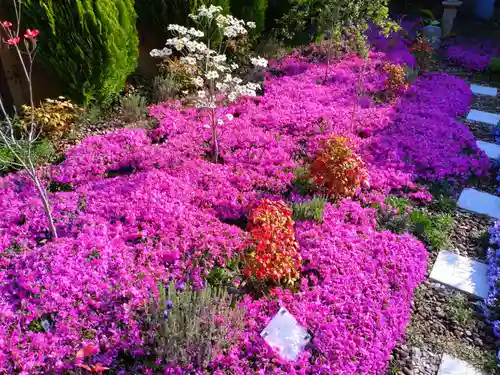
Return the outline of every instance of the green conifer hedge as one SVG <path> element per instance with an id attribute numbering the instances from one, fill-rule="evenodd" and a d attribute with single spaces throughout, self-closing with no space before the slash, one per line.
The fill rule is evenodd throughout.
<path id="1" fill-rule="evenodd" d="M 45 66 L 55 72 L 69 97 L 85 105 L 94 100 L 105 106 L 123 89 L 127 76 L 136 69 L 138 57 L 138 35 L 136 25 L 136 13 L 134 9 L 134 0 L 24 0 L 24 24 L 40 30 L 38 57 Z"/>

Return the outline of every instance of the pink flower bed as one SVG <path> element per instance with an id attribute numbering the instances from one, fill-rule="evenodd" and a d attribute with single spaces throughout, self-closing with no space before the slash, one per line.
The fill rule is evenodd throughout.
<path id="1" fill-rule="evenodd" d="M 371 186 L 357 197 L 365 203 L 379 202 L 389 192 L 408 189 L 416 195 L 425 197 L 425 189 L 418 185 L 419 180 L 462 182 L 473 175 L 483 175 L 489 167 L 488 159 L 475 145 L 472 135 L 454 117 L 467 111 L 472 96 L 466 83 L 441 73 L 420 78 L 395 104 L 374 104 L 369 93 L 382 89 L 386 77 L 380 68 L 385 55 L 374 52 L 365 71 L 361 60 L 352 56 L 335 65 L 328 83 L 318 83 L 324 67 L 309 64 L 295 55 L 276 66 L 291 74 L 266 81 L 264 97 L 241 101 L 225 111 L 236 117 L 222 126 L 220 140 L 222 165 L 205 161 L 210 131 L 194 110 L 179 111 L 165 104 L 151 108 L 151 114 L 159 119 L 159 128 L 152 132 L 124 129 L 102 137 L 90 137 L 68 153 L 66 160 L 50 172 L 55 180 L 72 188 L 50 194 L 61 239 L 49 243 L 41 205 L 29 183 L 19 174 L 0 179 L 0 288 L 0 373 L 58 373 L 74 367 L 76 352 L 87 342 L 100 348 L 92 360 L 118 370 L 117 358 L 120 353 L 128 353 L 140 361 L 145 344 L 139 316 L 157 281 L 182 280 L 187 276 L 199 287 L 212 267 L 243 251 L 249 236 L 239 227 L 225 223 L 247 213 L 247 207 L 263 196 L 279 196 L 289 191 L 295 167 L 317 151 L 319 140 L 331 132 L 349 137 L 368 167 Z M 296 224 L 296 235 L 304 261 L 302 282 L 297 293 L 275 289 L 272 298 L 253 300 L 247 296 L 241 303 L 246 309 L 246 325 L 240 341 L 234 342 L 228 355 L 213 362 L 214 374 L 384 374 L 391 350 L 404 333 L 414 288 L 424 279 L 427 253 L 422 244 L 410 236 L 375 231 L 375 211 L 347 199 L 336 205 L 327 205 L 323 224 L 305 222 Z M 282 302 L 315 337 L 296 362 L 288 364 L 277 357 L 258 335 Z M 356 84 L 362 83 L 367 93 L 356 106 Z M 186 369 L 170 368 L 165 374 L 183 374 Z M 45 322 L 43 330 L 33 328 L 33 322 Z"/>
<path id="2" fill-rule="evenodd" d="M 471 71 L 483 71 L 487 70 L 493 57 L 500 57 L 500 47 L 496 41 L 487 39 L 471 38 L 473 39 L 458 39 L 447 48 L 447 57 L 449 62 L 455 65 L 463 67 Z"/>

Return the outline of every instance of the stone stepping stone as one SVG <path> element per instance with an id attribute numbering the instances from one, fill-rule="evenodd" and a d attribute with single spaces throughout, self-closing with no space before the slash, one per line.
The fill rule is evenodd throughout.
<path id="1" fill-rule="evenodd" d="M 485 123 L 491 125 L 497 125 L 500 121 L 500 114 L 496 114 L 477 110 L 472 109 L 468 114 L 467 116 L 467 120 Z"/>
<path id="2" fill-rule="evenodd" d="M 479 85 L 475 84 L 471 84 L 470 88 L 471 88 L 472 93 L 479 95 L 493 96 L 493 97 L 497 96 L 498 91 L 497 88 Z"/>
<path id="3" fill-rule="evenodd" d="M 493 218 L 500 219 L 500 197 L 495 196 L 488 193 L 483 192 L 470 188 L 465 188 L 462 192 L 458 200 L 458 207 L 467 211 L 469 211 L 474 213 L 487 215 Z"/>
<path id="4" fill-rule="evenodd" d="M 483 299 L 487 298 L 489 290 L 488 275 L 488 265 L 447 251 L 440 251 L 434 265 L 430 275 L 430 279 Z"/>
<path id="5" fill-rule="evenodd" d="M 437 375 L 486 375 L 486 374 L 476 369 L 472 366 L 466 362 L 458 359 L 447 354 L 444 354 L 441 362 L 439 370 Z"/>
<path id="6" fill-rule="evenodd" d="M 477 146 L 486 153 L 486 154 L 490 159 L 494 159 L 496 160 L 500 158 L 500 145 L 477 140 Z"/>

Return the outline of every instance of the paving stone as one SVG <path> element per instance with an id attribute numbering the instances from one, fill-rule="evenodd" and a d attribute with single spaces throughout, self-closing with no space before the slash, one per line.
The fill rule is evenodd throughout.
<path id="1" fill-rule="evenodd" d="M 493 96 L 497 96 L 498 91 L 497 88 L 479 85 L 475 84 L 471 84 L 471 91 L 475 94 L 480 95 Z"/>
<path id="2" fill-rule="evenodd" d="M 467 120 L 472 121 L 480 122 L 492 125 L 497 125 L 500 121 L 500 114 L 496 114 L 477 110 L 472 109 L 468 114 L 467 116 Z"/>
<path id="3" fill-rule="evenodd" d="M 434 265 L 430 275 L 430 279 L 452 287 L 467 293 L 483 299 L 487 298 L 489 289 L 488 278 L 488 267 L 485 263 L 478 262 L 451 252 L 445 251 L 440 251 Z"/>
<path id="4" fill-rule="evenodd" d="M 482 373 L 466 362 L 453 357 L 447 354 L 444 354 L 441 363 L 439 370 L 437 375 L 487 375 Z"/>
<path id="5" fill-rule="evenodd" d="M 500 158 L 500 145 L 499 145 L 492 143 L 477 140 L 477 146 L 486 153 L 487 156 L 492 159 L 496 159 Z"/>
<path id="6" fill-rule="evenodd" d="M 496 196 L 470 188 L 465 188 L 462 192 L 458 200 L 458 207 L 463 209 L 474 213 L 487 215 L 493 218 L 500 219 L 500 197 Z"/>

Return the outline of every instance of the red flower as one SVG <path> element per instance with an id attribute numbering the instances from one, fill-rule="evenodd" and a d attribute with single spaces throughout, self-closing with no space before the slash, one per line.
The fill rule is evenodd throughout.
<path id="1" fill-rule="evenodd" d="M 25 34 L 24 37 L 28 39 L 32 39 L 36 38 L 39 34 L 39 31 L 35 29 L 36 30 L 33 30 L 27 29 Z"/>
<path id="2" fill-rule="evenodd" d="M 76 359 L 80 360 L 95 354 L 99 352 L 99 350 L 95 345 L 89 344 L 91 345 L 83 345 L 83 347 L 78 351 L 76 355 Z"/>
<path id="3" fill-rule="evenodd" d="M 6 29 L 9 29 L 12 25 L 12 23 L 8 21 L 5 21 L 1 23 L 1 26 Z"/>
<path id="4" fill-rule="evenodd" d="M 10 45 L 15 45 L 19 44 L 20 40 L 20 37 L 18 36 L 12 38 L 7 40 L 7 43 Z"/>

